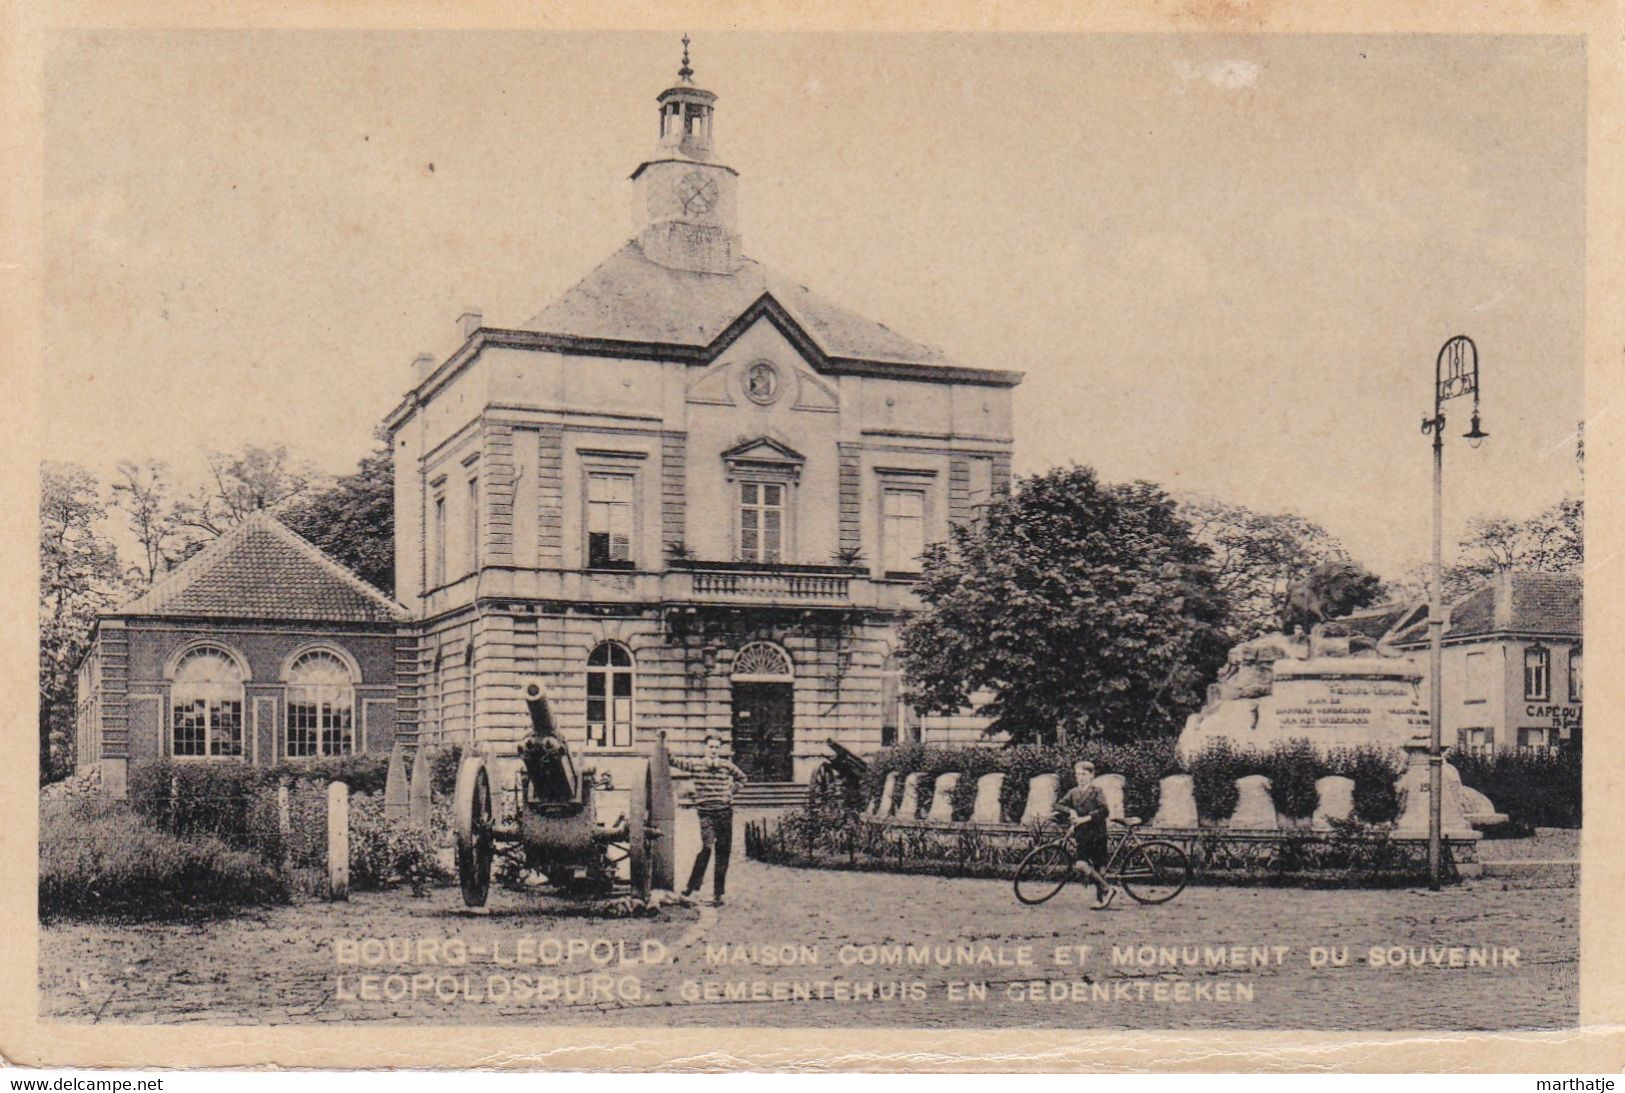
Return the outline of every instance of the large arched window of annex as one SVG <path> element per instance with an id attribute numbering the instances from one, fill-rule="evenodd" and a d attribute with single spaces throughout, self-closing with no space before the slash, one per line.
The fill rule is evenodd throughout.
<path id="1" fill-rule="evenodd" d="M 286 674 L 286 754 L 290 759 L 351 754 L 355 751 L 355 677 L 351 666 L 338 654 L 326 648 L 313 648 L 302 653 L 291 663 Z"/>
<path id="2" fill-rule="evenodd" d="M 187 651 L 174 667 L 171 683 L 171 754 L 178 759 L 241 758 L 244 753 L 243 715 L 245 672 L 239 661 L 224 649 L 210 645 L 201 645 Z"/>

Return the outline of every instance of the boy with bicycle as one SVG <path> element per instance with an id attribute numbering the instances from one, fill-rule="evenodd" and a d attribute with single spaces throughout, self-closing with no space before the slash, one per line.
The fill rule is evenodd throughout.
<path id="1" fill-rule="evenodd" d="M 1117 890 L 1108 884 L 1101 871 L 1108 858 L 1107 828 L 1109 808 L 1099 787 L 1093 784 L 1095 773 L 1094 763 L 1085 759 L 1074 763 L 1076 785 L 1056 802 L 1054 809 L 1057 819 L 1071 824 L 1075 847 L 1074 869 L 1095 886 L 1098 895 L 1092 909 L 1101 910 L 1110 907 Z"/>

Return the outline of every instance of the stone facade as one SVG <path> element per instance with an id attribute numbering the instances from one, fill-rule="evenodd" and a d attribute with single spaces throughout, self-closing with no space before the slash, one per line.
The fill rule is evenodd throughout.
<path id="1" fill-rule="evenodd" d="M 419 621 L 416 654 L 399 690 L 403 734 L 506 753 L 529 731 L 519 681 L 539 675 L 549 688 L 566 730 L 602 770 L 631 765 L 663 732 L 676 755 L 698 753 L 706 732 L 717 731 L 757 781 L 806 780 L 831 737 L 862 753 L 912 732 L 941 743 L 977 740 L 984 724 L 975 717 L 925 718 L 891 708 L 900 702 L 894 660 L 898 623 L 913 608 L 918 553 L 1009 485 L 1013 373 L 964 367 L 879 325 L 837 308 L 738 253 L 733 171 L 712 161 L 712 96 L 685 81 L 662 95 L 658 156 L 634 173 L 638 236 L 521 329 L 477 327 L 448 359 L 417 364 L 416 386 L 387 420 L 396 461 L 397 594 Z M 705 108 L 691 134 L 673 137 L 673 104 Z"/>

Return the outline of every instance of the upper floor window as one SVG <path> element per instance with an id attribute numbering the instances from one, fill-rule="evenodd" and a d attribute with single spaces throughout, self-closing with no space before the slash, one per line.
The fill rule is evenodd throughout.
<path id="1" fill-rule="evenodd" d="M 1488 655 L 1483 651 L 1470 651 L 1465 654 L 1465 683 L 1463 701 L 1470 703 L 1487 701 L 1489 688 Z"/>
<path id="2" fill-rule="evenodd" d="M 244 676 L 236 660 L 220 649 L 203 646 L 186 654 L 175 669 L 171 693 L 172 719 L 172 754 L 178 757 L 240 757 L 243 753 L 243 718 Z"/>
<path id="3" fill-rule="evenodd" d="M 587 475 L 587 563 L 589 568 L 632 563 L 634 477 L 630 474 L 594 473 Z"/>
<path id="4" fill-rule="evenodd" d="M 287 695 L 287 755 L 291 758 L 350 754 L 354 749 L 354 722 L 355 700 L 354 682 L 349 666 L 335 654 L 324 650 L 314 650 L 301 656 L 289 669 Z"/>
<path id="5" fill-rule="evenodd" d="M 1569 701 L 1577 703 L 1583 701 L 1582 690 L 1582 651 L 1578 648 L 1573 648 L 1570 653 L 1568 664 L 1568 681 Z"/>
<path id="6" fill-rule="evenodd" d="M 587 660 L 587 744 L 594 747 L 629 748 L 633 743 L 633 659 L 626 647 L 616 642 L 602 642 L 592 650 Z"/>
<path id="7" fill-rule="evenodd" d="M 1525 649 L 1524 666 L 1524 680 L 1525 698 L 1531 700 L 1550 700 L 1550 650 L 1539 645 Z"/>
<path id="8" fill-rule="evenodd" d="M 739 538 L 739 555 L 742 562 L 777 563 L 783 561 L 783 551 L 786 509 L 786 486 L 781 483 L 745 481 L 740 483 Z"/>
<path id="9" fill-rule="evenodd" d="M 467 480 L 467 497 L 468 503 L 466 537 L 469 566 L 470 572 L 478 571 L 480 562 L 480 490 L 478 477 L 472 477 Z"/>
<path id="10" fill-rule="evenodd" d="M 920 558 L 925 546 L 926 496 L 924 489 L 889 486 L 883 490 L 882 531 L 883 565 L 886 572 L 917 572 L 920 567 Z"/>
<path id="11" fill-rule="evenodd" d="M 443 494 L 434 496 L 433 509 L 431 560 L 431 587 L 440 587 L 446 583 L 446 500 Z"/>

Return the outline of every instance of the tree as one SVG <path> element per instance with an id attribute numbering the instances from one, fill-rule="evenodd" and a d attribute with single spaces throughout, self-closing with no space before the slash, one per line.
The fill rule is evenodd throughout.
<path id="1" fill-rule="evenodd" d="M 990 696 L 978 711 L 992 718 L 990 732 L 1005 731 L 1016 741 L 1102 736 L 1119 740 L 1174 732 L 1197 706 L 1228 651 L 1223 601 L 1209 567 L 1209 551 L 1197 542 L 1167 495 L 1150 483 L 1104 485 L 1090 468 L 1072 466 L 1023 480 L 1013 495 L 993 501 L 979 526 L 955 526 L 950 543 L 928 548 L 917 590 L 924 605 L 903 627 L 900 655 L 910 700 L 923 709 L 947 714 L 972 705 L 974 695 Z"/>
<path id="2" fill-rule="evenodd" d="M 124 593 L 122 570 L 114 545 L 94 529 L 107 513 L 96 480 L 86 471 L 73 465 L 47 464 L 42 467 L 40 506 L 40 638 L 39 693 L 40 770 L 42 782 L 66 773 L 71 764 L 76 667 L 85 650 L 97 613 L 115 605 Z"/>
<path id="3" fill-rule="evenodd" d="M 379 447 L 362 459 L 355 473 L 339 479 L 333 486 L 289 507 L 282 517 L 291 528 L 388 594 L 394 594 L 393 462 L 390 447 L 385 439 Z"/>
<path id="4" fill-rule="evenodd" d="M 127 578 L 138 587 L 149 587 L 161 574 L 166 573 L 191 552 L 193 539 L 180 528 L 171 494 L 167 465 L 154 459 L 141 465 L 125 459 L 117 465 L 117 477 L 112 484 L 113 503 L 124 512 L 141 552 L 138 562 L 127 569 Z"/>
<path id="5" fill-rule="evenodd" d="M 190 496 L 173 504 L 172 513 L 177 532 L 189 538 L 184 557 L 194 553 L 203 543 L 217 538 L 259 510 L 277 511 L 300 502 L 321 485 L 321 477 L 303 461 L 293 458 L 285 445 L 262 447 L 247 444 L 240 454 L 212 453 L 209 457 L 209 481 Z"/>
<path id="6" fill-rule="evenodd" d="M 1181 495 L 1178 504 L 1179 515 L 1190 524 L 1193 536 L 1211 552 L 1211 567 L 1218 590 L 1229 607 L 1232 639 L 1246 640 L 1277 629 L 1288 585 L 1321 563 L 1349 561 L 1349 554 L 1340 542 L 1315 523 L 1293 513 L 1256 513 L 1246 507 L 1200 495 Z"/>

